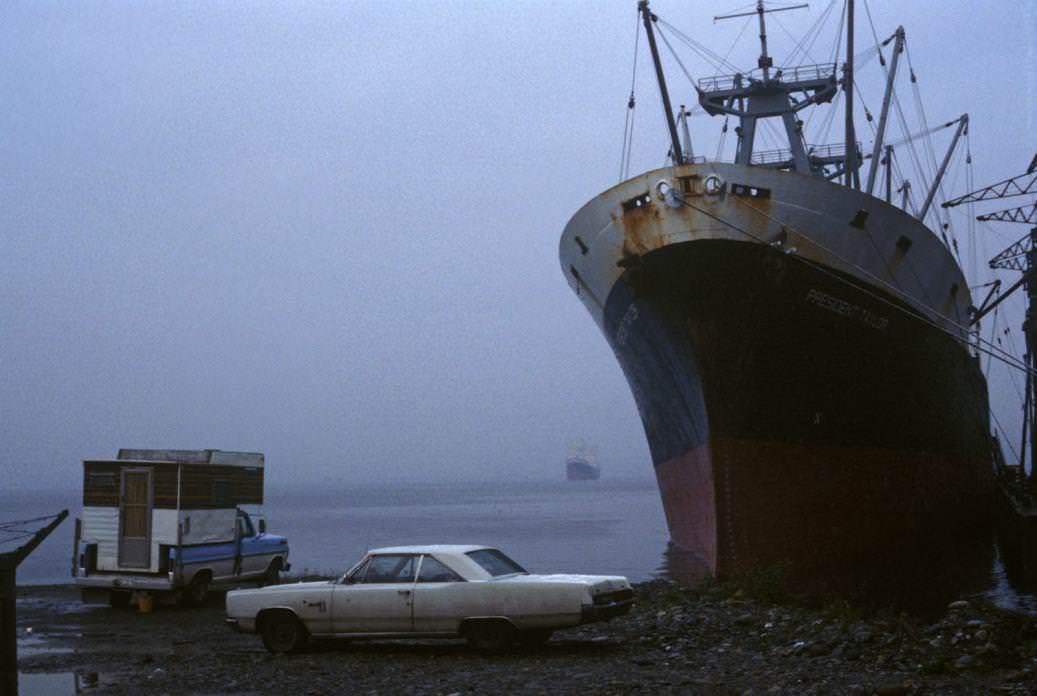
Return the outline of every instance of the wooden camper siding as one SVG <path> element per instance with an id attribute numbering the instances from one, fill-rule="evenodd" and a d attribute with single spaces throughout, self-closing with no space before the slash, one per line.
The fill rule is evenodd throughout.
<path id="1" fill-rule="evenodd" d="M 210 509 L 225 508 L 243 504 L 261 504 L 263 491 L 263 468 L 184 464 L 181 485 L 181 509 Z M 177 463 L 161 463 L 124 464 L 119 462 L 84 462 L 83 506 L 117 507 L 119 503 L 120 468 L 150 468 L 153 472 L 153 508 L 177 509 Z"/>

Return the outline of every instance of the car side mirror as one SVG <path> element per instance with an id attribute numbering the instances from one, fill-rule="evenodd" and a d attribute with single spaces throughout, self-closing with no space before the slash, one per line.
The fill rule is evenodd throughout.
<path id="1" fill-rule="evenodd" d="M 260 534 L 266 533 L 266 526 L 265 519 L 261 518 L 258 521 L 258 529 Z"/>

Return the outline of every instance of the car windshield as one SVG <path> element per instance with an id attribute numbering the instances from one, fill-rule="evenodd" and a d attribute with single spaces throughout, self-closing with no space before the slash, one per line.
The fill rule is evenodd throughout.
<path id="1" fill-rule="evenodd" d="M 479 565 L 491 575 L 495 577 L 504 575 L 520 573 L 527 573 L 527 571 L 514 561 L 497 549 L 480 549 L 482 550 L 472 551 L 465 554 Z"/>

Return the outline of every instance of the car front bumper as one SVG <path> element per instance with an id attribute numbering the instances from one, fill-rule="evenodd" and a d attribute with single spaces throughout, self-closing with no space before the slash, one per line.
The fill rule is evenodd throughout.
<path id="1" fill-rule="evenodd" d="M 240 633 L 255 633 L 255 621 L 250 619 L 243 619 L 227 617 L 225 619 L 225 623 L 232 631 Z"/>

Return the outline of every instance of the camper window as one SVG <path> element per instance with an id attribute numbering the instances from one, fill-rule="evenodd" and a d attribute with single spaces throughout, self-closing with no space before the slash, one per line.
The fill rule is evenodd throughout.
<path id="1" fill-rule="evenodd" d="M 87 488 L 93 490 L 117 490 L 117 480 L 115 474 L 110 472 L 100 473 L 91 472 L 87 474 Z"/>

